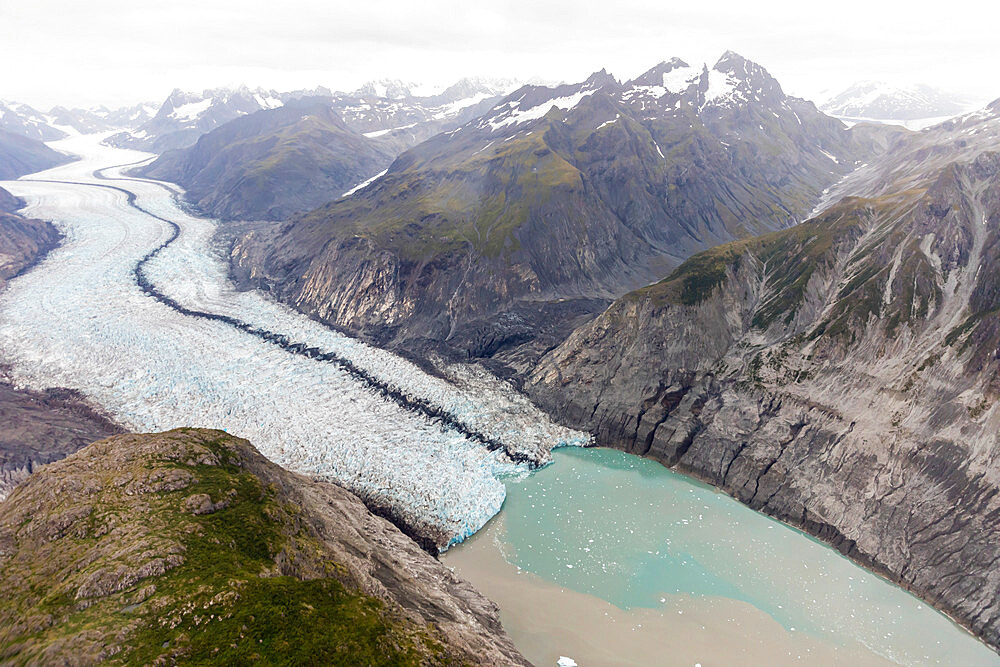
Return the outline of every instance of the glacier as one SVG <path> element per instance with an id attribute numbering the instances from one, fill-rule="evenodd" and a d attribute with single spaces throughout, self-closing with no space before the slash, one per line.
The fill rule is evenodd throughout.
<path id="1" fill-rule="evenodd" d="M 502 479 L 550 462 L 552 447 L 589 444 L 590 436 L 556 424 L 507 383 L 474 366 L 442 363 L 436 376 L 402 358 L 332 330 L 258 292 L 238 292 L 228 278 L 226 254 L 212 243 L 218 222 L 185 213 L 176 186 L 122 175 L 127 166 L 152 158 L 149 154 L 104 146 L 101 135 L 83 135 L 52 143 L 52 147 L 81 156 L 79 161 L 0 185 L 29 203 L 23 214 L 52 221 L 65 236 L 63 243 L 31 271 L 15 279 L 0 296 L 0 355 L 10 382 L 30 388 L 67 387 L 77 390 L 128 428 L 138 431 L 158 431 L 180 426 L 215 427 L 250 440 L 270 459 L 293 471 L 335 481 L 372 503 L 389 509 L 403 521 L 444 548 L 473 534 L 500 509 L 505 495 Z M 137 272 L 157 294 L 146 293 L 136 279 Z"/>

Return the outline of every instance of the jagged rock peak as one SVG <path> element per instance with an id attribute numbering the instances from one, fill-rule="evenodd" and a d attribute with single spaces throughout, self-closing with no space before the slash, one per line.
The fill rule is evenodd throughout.
<path id="1" fill-rule="evenodd" d="M 742 56 L 728 49 L 720 58 L 709 73 L 709 99 L 713 96 L 712 89 L 719 90 L 724 87 L 733 90 L 741 90 L 745 99 L 763 99 L 775 97 L 784 97 L 784 93 L 778 81 L 763 67 L 757 63 Z M 721 73 L 725 78 L 719 77 Z"/>
<path id="2" fill-rule="evenodd" d="M 674 57 L 668 60 L 663 61 L 634 79 L 627 84 L 632 85 L 657 86 L 664 85 L 668 74 L 681 72 L 689 72 L 692 76 L 698 72 L 685 61 L 677 57 Z"/>
<path id="3" fill-rule="evenodd" d="M 584 83 L 585 87 L 594 88 L 601 88 L 607 86 L 616 86 L 620 85 L 617 79 L 606 71 L 603 67 L 600 71 L 595 72 L 588 77 Z"/>

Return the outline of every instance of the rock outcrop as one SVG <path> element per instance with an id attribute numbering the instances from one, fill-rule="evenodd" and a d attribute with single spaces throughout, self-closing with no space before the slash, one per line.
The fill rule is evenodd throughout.
<path id="1" fill-rule="evenodd" d="M 180 429 L 161 434 L 116 436 L 93 444 L 60 462 L 45 467 L 16 489 L 0 508 L 0 662 L 91 664 L 103 661 L 131 664 L 259 662 L 394 665 L 461 664 L 526 664 L 500 626 L 496 607 L 343 488 L 292 474 L 267 461 L 250 443 L 219 431 Z"/>
<path id="2" fill-rule="evenodd" d="M 60 237 L 59 233 L 51 223 L 18 215 L 16 211 L 22 206 L 22 202 L 0 187 L 0 291 L 4 288 L 9 280 L 30 267 L 58 244 Z"/>
<path id="3" fill-rule="evenodd" d="M 0 500 L 18 484 L 43 465 L 63 458 L 96 440 L 122 432 L 122 428 L 92 408 L 75 392 L 64 389 L 49 389 L 45 391 L 35 391 L 17 388 L 5 382 L 0 382 Z"/>
<path id="4" fill-rule="evenodd" d="M 544 358 L 525 383 L 532 398 L 574 426 L 592 430 L 599 442 L 650 457 L 711 482 L 753 507 L 795 524 L 909 588 L 962 622 L 994 646 L 1000 646 L 1000 411 L 1000 319 L 1000 152 L 1000 106 L 991 108 L 910 138 L 889 156 L 845 181 L 839 192 L 864 195 L 844 198 L 815 218 L 791 229 L 726 245 L 692 257 L 665 281 L 625 296 Z"/>

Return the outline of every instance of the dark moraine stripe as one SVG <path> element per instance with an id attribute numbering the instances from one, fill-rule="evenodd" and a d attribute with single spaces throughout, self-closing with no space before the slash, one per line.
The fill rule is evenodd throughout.
<path id="1" fill-rule="evenodd" d="M 132 271 L 135 282 L 144 293 L 182 315 L 220 322 L 277 346 L 290 353 L 323 362 L 332 363 L 388 400 L 411 412 L 443 425 L 484 446 L 492 451 L 503 450 L 512 461 L 526 464 L 533 468 L 539 464 L 524 453 L 508 450 L 500 441 L 475 429 L 457 416 L 423 398 L 409 396 L 346 359 L 332 352 L 301 342 L 297 342 L 282 334 L 252 325 L 232 316 L 196 310 L 184 306 L 160 291 L 145 274 L 146 265 L 180 236 L 180 227 L 174 222 L 150 211 L 137 204 L 135 193 L 112 185 L 42 179 L 21 179 L 32 181 L 103 188 L 124 194 L 129 206 L 170 226 L 172 231 L 168 239 L 150 251 L 137 262 Z M 154 181 L 131 178 L 109 178 L 103 174 L 107 170 L 140 164 L 145 161 L 108 167 L 94 172 L 94 177 L 105 180 L 129 180 L 163 187 L 176 197 L 178 193 Z"/>

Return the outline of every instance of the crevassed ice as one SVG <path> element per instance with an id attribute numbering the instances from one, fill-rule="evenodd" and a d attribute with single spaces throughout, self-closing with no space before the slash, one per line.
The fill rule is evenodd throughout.
<path id="1" fill-rule="evenodd" d="M 91 186 L 17 181 L 3 186 L 29 202 L 28 215 L 53 220 L 67 238 L 36 269 L 13 281 L 0 296 L 0 354 L 17 383 L 35 388 L 62 386 L 78 390 L 130 428 L 147 432 L 184 425 L 221 428 L 252 441 L 267 457 L 292 470 L 331 478 L 364 496 L 394 508 L 406 520 L 447 542 L 465 539 L 500 509 L 505 491 L 498 477 L 520 471 L 502 452 L 493 452 L 453 431 L 386 400 L 332 364 L 294 355 L 221 322 L 185 316 L 143 294 L 132 280 L 132 268 L 139 259 L 170 236 L 170 226 L 127 205 L 125 194 Z M 555 424 L 506 384 L 476 369 L 455 366 L 444 370 L 448 380 L 428 375 L 409 362 L 328 329 L 254 292 L 237 293 L 228 281 L 224 259 L 208 245 L 215 223 L 182 214 L 165 188 L 150 182 L 118 181 L 110 183 L 134 192 L 140 205 L 179 224 L 182 235 L 148 264 L 146 274 L 160 290 L 190 308 L 236 316 L 247 322 L 340 355 L 410 395 L 431 401 L 476 429 L 544 463 L 552 446 L 586 443 L 587 436 Z M 94 136 L 59 141 L 58 146 L 84 155 L 85 160 L 29 177 L 101 183 L 90 175 L 95 169 L 142 159 L 143 154 L 98 145 Z"/>

